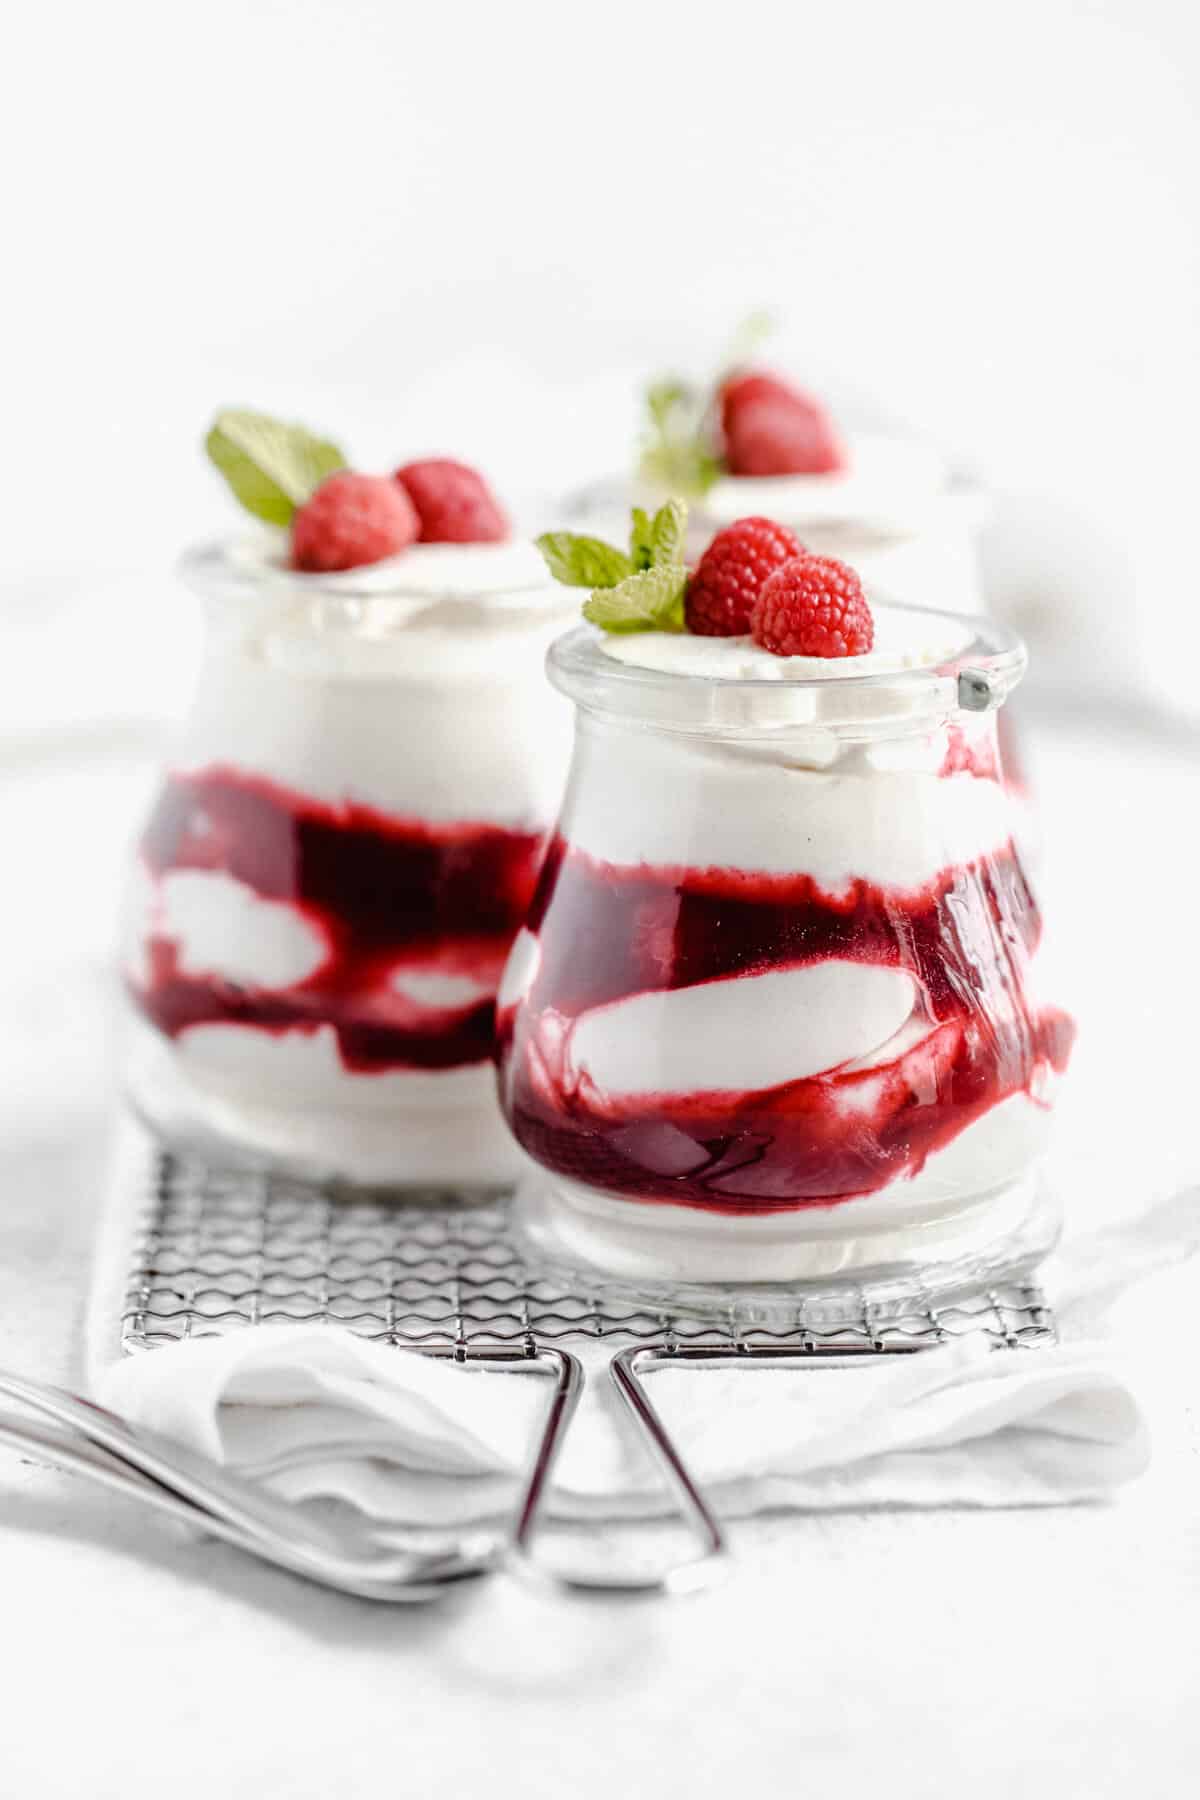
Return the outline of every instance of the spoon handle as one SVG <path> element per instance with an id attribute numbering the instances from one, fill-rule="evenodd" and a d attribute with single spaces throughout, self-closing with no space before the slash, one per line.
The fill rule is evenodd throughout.
<path id="1" fill-rule="evenodd" d="M 295 1554 L 285 1542 L 244 1532 L 226 1518 L 200 1508 L 69 1430 L 44 1421 L 0 1411 L 0 1443 L 148 1506 L 195 1531 L 214 1536 L 255 1557 L 315 1583 L 375 1601 L 396 1602 L 432 1600 L 444 1592 L 445 1582 L 401 1583 L 388 1579 L 372 1580 L 366 1571 L 356 1575 L 345 1568 L 326 1569 L 310 1554 Z"/>

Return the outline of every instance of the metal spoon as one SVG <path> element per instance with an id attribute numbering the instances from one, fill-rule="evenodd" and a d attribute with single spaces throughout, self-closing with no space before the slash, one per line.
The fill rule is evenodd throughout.
<path id="1" fill-rule="evenodd" d="M 469 1533 L 452 1549 L 441 1551 L 400 1550 L 381 1543 L 371 1528 L 346 1520 L 333 1527 L 202 1456 L 142 1426 L 136 1427 L 79 1395 L 0 1370 L 0 1392 L 69 1429 L 66 1433 L 10 1414 L 0 1414 L 0 1438 L 154 1506 L 315 1582 L 374 1599 L 423 1601 L 439 1596 L 449 1585 L 491 1573 L 506 1548 L 494 1534 Z M 582 1388 L 582 1366 L 565 1350 L 523 1349 L 473 1352 L 469 1360 L 486 1363 L 549 1363 L 556 1375 L 554 1397 L 522 1491 L 517 1515 L 522 1524 L 535 1516 L 546 1491 L 550 1470 Z"/>

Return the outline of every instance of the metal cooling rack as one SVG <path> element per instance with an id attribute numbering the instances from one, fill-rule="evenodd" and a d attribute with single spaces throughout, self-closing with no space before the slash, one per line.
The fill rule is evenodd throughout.
<path id="1" fill-rule="evenodd" d="M 832 1351 L 915 1349 L 976 1331 L 1006 1347 L 1030 1347 L 1053 1340 L 1052 1320 L 1039 1288 L 1028 1283 L 1002 1285 L 965 1300 L 881 1314 L 867 1306 L 833 1326 L 810 1317 L 799 1300 L 793 1315 L 762 1323 L 753 1300 L 733 1303 L 720 1316 L 644 1308 L 594 1277 L 551 1274 L 528 1265 L 511 1233 L 507 1198 L 470 1201 L 435 1189 L 397 1204 L 343 1196 L 282 1177 L 231 1171 L 156 1148 L 146 1160 L 144 1215 L 136 1241 L 122 1320 L 122 1347 L 131 1351 L 262 1323 L 338 1324 L 366 1338 L 402 1346 L 467 1348 L 590 1340 L 737 1351 L 757 1344 Z"/>
<path id="2" fill-rule="evenodd" d="M 1054 1322 L 1040 1289 L 1030 1282 L 1007 1283 L 965 1298 L 880 1312 L 864 1302 L 832 1323 L 809 1316 L 802 1300 L 789 1315 L 772 1306 L 768 1325 L 753 1299 L 733 1301 L 722 1313 L 653 1310 L 593 1276 L 551 1273 L 528 1263 L 512 1231 L 508 1198 L 431 1190 L 396 1203 L 340 1193 L 274 1174 L 234 1171 L 148 1143 L 141 1174 L 142 1210 L 123 1308 L 121 1344 L 129 1353 L 264 1323 L 336 1324 L 369 1339 L 466 1362 L 539 1363 L 556 1373 L 556 1391 L 511 1536 L 512 1553 L 527 1570 L 568 1590 L 677 1591 L 701 1585 L 726 1559 L 723 1530 L 650 1401 L 642 1376 L 665 1363 L 860 1364 L 880 1354 L 916 1352 L 956 1337 L 979 1333 L 996 1348 L 1023 1349 L 1054 1342 Z M 614 1351 L 609 1366 L 614 1385 L 693 1533 L 698 1549 L 684 1561 L 652 1575 L 553 1571 L 532 1554 L 539 1513 L 584 1374 L 567 1346 L 590 1340 Z"/>

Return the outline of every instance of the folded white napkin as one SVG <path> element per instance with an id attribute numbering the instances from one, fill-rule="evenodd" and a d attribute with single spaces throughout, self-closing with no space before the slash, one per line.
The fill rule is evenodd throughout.
<path id="1" fill-rule="evenodd" d="M 1175 1267 L 1200 1248 L 1200 1190 L 1188 1190 L 1115 1230 L 1075 1240 L 1047 1271 L 1062 1341 L 1042 1350 L 996 1351 L 970 1336 L 926 1352 L 832 1369 L 816 1360 L 793 1371 L 722 1366 L 666 1368 L 649 1376 L 655 1401 L 695 1474 L 727 1515 L 789 1507 L 1057 1504 L 1102 1497 L 1144 1471 L 1149 1455 L 1147 1430 L 1132 1371 L 1138 1359 L 1112 1331 L 1113 1303 L 1128 1287 Z M 382 1521 L 455 1521 L 489 1515 L 506 1502 L 542 1415 L 548 1388 L 533 1372 L 499 1373 L 466 1369 L 356 1338 L 340 1328 L 266 1326 L 173 1346 L 102 1369 L 95 1386 L 104 1404 L 267 1482 L 286 1498 L 347 1500 Z M 564 1516 L 649 1516 L 672 1508 L 621 1416 L 603 1369 L 610 1351 L 584 1343 L 589 1387 L 558 1466 L 552 1510 Z"/>

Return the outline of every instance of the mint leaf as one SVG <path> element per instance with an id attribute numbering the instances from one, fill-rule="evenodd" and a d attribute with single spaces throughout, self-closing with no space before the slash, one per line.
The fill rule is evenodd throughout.
<path id="1" fill-rule="evenodd" d="M 245 509 L 269 523 L 285 526 L 326 476 L 345 466 L 345 458 L 336 444 L 320 439 L 301 426 L 284 423 L 263 414 L 243 409 L 229 409 L 218 413 L 205 441 L 206 452 Z"/>
<path id="2" fill-rule="evenodd" d="M 554 579 L 565 585 L 598 589 L 614 588 L 635 571 L 634 561 L 625 552 L 594 537 L 563 531 L 544 533 L 536 539 L 536 543 Z"/>
<path id="3" fill-rule="evenodd" d="M 643 453 L 640 464 L 640 472 L 647 481 L 660 488 L 672 489 L 693 499 L 703 498 L 723 471 L 721 464 L 714 452 L 698 438 L 688 442 L 680 441 L 648 447 Z"/>
<path id="4" fill-rule="evenodd" d="M 653 630 L 682 631 L 684 624 L 683 604 L 688 572 L 682 564 L 671 563 L 632 574 L 616 586 L 594 592 L 583 606 L 584 617 L 605 631 L 619 633 Z"/>
<path id="5" fill-rule="evenodd" d="M 651 382 L 644 391 L 646 418 L 639 468 L 644 479 L 662 489 L 701 499 L 723 472 L 720 450 L 719 392 L 722 381 L 752 358 L 761 344 L 776 328 L 776 322 L 769 312 L 759 309 L 741 322 L 711 383 L 699 384 L 669 375 Z"/>
<path id="6" fill-rule="evenodd" d="M 702 496 L 720 474 L 720 465 L 713 448 L 713 425 L 705 395 L 694 387 L 671 377 L 651 384 L 645 391 L 647 420 L 640 465 L 642 476 L 654 485 L 694 497 Z"/>
<path id="7" fill-rule="evenodd" d="M 682 563 L 687 516 L 687 507 L 685 501 L 673 499 L 666 502 L 652 517 L 641 507 L 633 507 L 630 543 L 630 557 L 635 570 L 642 571 L 667 563 Z"/>
<path id="8" fill-rule="evenodd" d="M 655 560 L 653 524 L 649 514 L 643 509 L 635 506 L 632 510 L 632 521 L 630 541 L 630 557 L 635 570 L 644 570 L 652 567 Z"/>
<path id="9" fill-rule="evenodd" d="M 652 516 L 643 508 L 633 507 L 629 554 L 597 538 L 563 531 L 544 533 L 535 541 L 554 578 L 568 586 L 590 586 L 592 590 L 583 608 L 584 617 L 608 632 L 684 629 L 683 602 L 688 575 L 682 558 L 687 512 L 685 503 L 671 499 Z"/>
<path id="10" fill-rule="evenodd" d="M 684 381 L 675 377 L 665 377 L 649 384 L 644 395 L 651 426 L 665 436 L 681 412 L 694 408 L 696 397 L 692 388 Z"/>
<path id="11" fill-rule="evenodd" d="M 684 544 L 688 510 L 685 501 L 672 498 L 659 508 L 650 524 L 651 565 L 655 567 L 684 563 Z"/>

